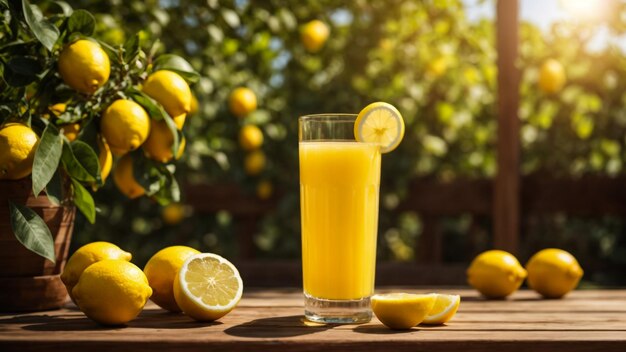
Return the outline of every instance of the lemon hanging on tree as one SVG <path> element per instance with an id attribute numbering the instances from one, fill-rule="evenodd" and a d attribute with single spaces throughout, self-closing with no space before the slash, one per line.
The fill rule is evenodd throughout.
<path id="1" fill-rule="evenodd" d="M 553 94 L 558 92 L 562 89 L 566 82 L 565 70 L 559 61 L 553 59 L 549 59 L 544 62 L 540 68 L 539 79 L 539 86 L 542 91 L 549 94 Z"/>
<path id="2" fill-rule="evenodd" d="M 102 86 L 107 82 L 110 74 L 110 61 L 108 56 L 100 46 L 99 44 L 91 40 L 84 39 L 80 39 L 68 45 L 64 48 L 59 56 L 58 65 L 59 72 L 65 83 L 72 88 L 82 93 L 89 94 L 93 94 Z"/>
<path id="3" fill-rule="evenodd" d="M 248 151 L 256 150 L 262 146 L 264 138 L 262 132 L 260 128 L 254 125 L 244 125 L 241 129 L 239 133 L 239 144 L 243 150 Z"/>
<path id="4" fill-rule="evenodd" d="M 122 193 L 129 198 L 133 199 L 141 196 L 145 194 L 145 190 L 136 180 L 133 171 L 133 158 L 128 154 L 122 157 L 118 162 L 114 170 L 113 178 L 116 185 L 120 191 Z"/>
<path id="5" fill-rule="evenodd" d="M 188 113 L 191 109 L 192 94 L 188 84 L 180 75 L 172 71 L 166 70 L 160 70 L 149 75 L 143 85 L 142 91 L 159 103 L 172 118 Z M 183 116 L 183 123 L 185 117 Z"/>
<path id="6" fill-rule="evenodd" d="M 228 102 L 230 111 L 236 116 L 242 118 L 246 116 L 257 109 L 257 98 L 255 93 L 250 89 L 246 87 L 239 87 L 232 91 L 229 97 Z"/>
<path id="7" fill-rule="evenodd" d="M 323 47 L 327 40 L 329 36 L 330 32 L 328 25 L 320 20 L 312 20 L 302 26 L 300 34 L 301 40 L 303 45 L 307 51 L 314 53 L 319 51 Z"/>
<path id="8" fill-rule="evenodd" d="M 0 179 L 16 180 L 26 177 L 31 173 L 36 149 L 39 139 L 36 133 L 29 127 L 25 125 L 17 123 L 9 123 L 0 128 Z"/>
<path id="9" fill-rule="evenodd" d="M 255 176 L 261 173 L 265 167 L 266 161 L 266 156 L 261 150 L 257 150 L 250 153 L 245 157 L 244 162 L 244 169 L 247 174 L 251 176 Z"/>
<path id="10" fill-rule="evenodd" d="M 142 106 L 131 100 L 120 99 L 113 102 L 104 112 L 100 125 L 102 134 L 108 143 L 113 153 L 117 155 L 122 155 L 127 153 L 140 147 L 148 137 L 150 130 L 150 120 L 147 113 Z"/>
<path id="11" fill-rule="evenodd" d="M 108 144 L 102 136 L 98 136 L 97 141 L 98 149 L 99 151 L 98 158 L 101 171 L 101 176 L 102 182 L 105 182 L 112 168 L 113 162 L 113 158 L 111 150 Z"/>
<path id="12" fill-rule="evenodd" d="M 148 157 L 159 162 L 165 163 L 171 160 L 174 156 L 172 149 L 172 146 L 174 142 L 174 137 L 168 127 L 166 122 L 162 120 L 161 121 L 151 120 L 151 127 L 149 136 L 142 147 Z M 184 148 L 183 140 L 182 139 L 177 152 L 177 160 L 181 154 Z"/>

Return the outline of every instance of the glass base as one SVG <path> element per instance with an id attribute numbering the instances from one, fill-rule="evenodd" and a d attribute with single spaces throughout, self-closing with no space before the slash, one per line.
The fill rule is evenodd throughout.
<path id="1" fill-rule="evenodd" d="M 366 323 L 370 321 L 372 317 L 372 313 L 370 303 L 370 298 L 368 297 L 356 300 L 335 300 L 323 299 L 310 296 L 305 293 L 305 318 L 310 321 L 319 323 L 336 324 L 357 324 Z"/>

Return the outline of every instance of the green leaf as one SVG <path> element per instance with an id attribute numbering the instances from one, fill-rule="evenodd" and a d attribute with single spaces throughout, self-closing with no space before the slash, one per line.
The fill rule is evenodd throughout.
<path id="1" fill-rule="evenodd" d="M 141 91 L 132 88 L 127 91 L 128 95 L 136 102 L 144 108 L 150 117 L 156 120 L 160 120 L 164 118 L 167 114 L 160 104 L 157 103 L 151 98 Z"/>
<path id="2" fill-rule="evenodd" d="M 72 183 L 74 190 L 74 196 L 73 200 L 78 209 L 82 212 L 90 223 L 93 224 L 95 223 L 95 218 L 96 214 L 95 207 L 95 203 L 93 198 L 87 189 L 76 179 L 72 178 Z"/>
<path id="3" fill-rule="evenodd" d="M 22 7 L 25 20 L 27 24 L 39 42 L 45 46 L 48 51 L 52 51 L 53 47 L 59 36 L 59 31 L 57 27 L 42 18 L 38 18 L 33 10 L 32 6 L 28 0 L 22 0 Z"/>
<path id="4" fill-rule="evenodd" d="M 144 156 L 143 153 L 134 152 L 133 159 L 133 174 L 138 183 L 146 190 L 146 194 L 158 202 L 162 205 L 166 205 L 172 202 L 176 202 L 180 200 L 180 188 L 171 171 L 166 165 L 154 161 Z"/>
<path id="5" fill-rule="evenodd" d="M 128 63 L 134 60 L 139 53 L 140 49 L 141 39 L 139 33 L 137 33 L 131 37 L 127 39 L 123 46 L 124 52 L 124 61 Z"/>
<path id="6" fill-rule="evenodd" d="M 173 140 L 172 147 L 173 155 L 177 155 L 178 150 L 182 137 L 174 121 L 167 113 L 162 106 L 144 93 L 134 88 L 127 92 L 130 97 L 145 108 L 150 117 L 156 120 L 164 120 L 173 136 Z"/>
<path id="7" fill-rule="evenodd" d="M 132 156 L 133 160 L 133 175 L 136 180 L 145 190 L 147 195 L 151 196 L 158 192 L 166 181 L 162 171 L 160 167 L 161 165 L 154 161 L 145 157 L 143 153 L 135 151 Z"/>
<path id="8" fill-rule="evenodd" d="M 80 9 L 75 11 L 74 11 L 68 20 L 68 29 L 69 33 L 79 32 L 87 36 L 92 35 L 95 29 L 96 22 L 94 16 L 89 12 L 85 10 Z"/>
<path id="9" fill-rule="evenodd" d="M 53 3 L 60 7 L 62 9 L 63 13 L 66 17 L 69 16 L 71 16 L 73 12 L 73 9 L 67 2 L 63 1 L 53 1 Z"/>
<path id="10" fill-rule="evenodd" d="M 180 202 L 180 188 L 177 181 L 171 173 L 167 173 L 165 183 L 153 197 L 159 204 L 163 206 L 173 202 Z"/>
<path id="11" fill-rule="evenodd" d="M 180 142 L 182 139 L 182 132 L 178 130 L 177 126 L 173 120 L 169 115 L 165 114 L 164 117 L 164 121 L 165 121 L 170 132 L 173 136 L 173 142 L 171 148 L 174 156 L 176 156 L 178 153 Z"/>
<path id="12" fill-rule="evenodd" d="M 43 133 L 35 153 L 32 172 L 32 186 L 33 192 L 36 196 L 44 189 L 53 176 L 58 166 L 61 157 L 63 144 L 63 139 L 60 134 L 58 129 L 53 124 L 48 124 Z"/>
<path id="13" fill-rule="evenodd" d="M 27 207 L 9 202 L 9 206 L 11 218 L 11 226 L 17 240 L 21 243 L 28 249 L 41 256 L 48 259 L 54 263 L 56 261 L 54 247 L 54 242 L 49 229 L 43 220 L 34 211 Z"/>
<path id="14" fill-rule="evenodd" d="M 158 57 L 154 62 L 154 71 L 163 70 L 168 70 L 176 72 L 188 81 L 193 83 L 197 81 L 200 77 L 198 73 L 194 70 L 190 63 L 181 57 L 176 55 L 170 54 L 165 54 Z"/>
<path id="15" fill-rule="evenodd" d="M 37 80 L 37 76 L 43 69 L 38 60 L 32 57 L 22 56 L 19 56 L 10 58 L 5 66 L 5 69 L 3 73 L 3 77 L 8 84 L 14 87 L 23 87 Z"/>
<path id="16" fill-rule="evenodd" d="M 53 175 L 52 179 L 48 183 L 46 187 L 46 193 L 48 198 L 51 202 L 57 206 L 61 204 L 61 199 L 63 199 L 62 190 L 62 184 L 60 174 L 58 169 Z"/>
<path id="17" fill-rule="evenodd" d="M 64 141 L 62 158 L 61 159 L 68 174 L 72 177 L 83 182 L 94 182 L 101 183 L 100 168 L 97 155 L 93 149 L 86 143 L 79 141 L 74 141 L 71 145 L 66 141 Z"/>

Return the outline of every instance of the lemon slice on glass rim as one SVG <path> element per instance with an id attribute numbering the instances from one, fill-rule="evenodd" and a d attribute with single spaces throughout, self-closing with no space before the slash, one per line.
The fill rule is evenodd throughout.
<path id="1" fill-rule="evenodd" d="M 395 149 L 403 139 L 405 128 L 403 119 L 400 113 L 393 105 L 383 102 L 375 102 L 367 106 L 359 113 L 355 122 L 354 131 L 355 137 L 358 142 L 379 144 L 381 153 L 387 153 Z"/>

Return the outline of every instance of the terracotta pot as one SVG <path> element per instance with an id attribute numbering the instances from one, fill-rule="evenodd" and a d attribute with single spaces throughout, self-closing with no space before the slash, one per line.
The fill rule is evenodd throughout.
<path id="1" fill-rule="evenodd" d="M 31 178 L 27 178 L 16 181 L 0 181 L 0 311 L 34 311 L 60 308 L 67 299 L 67 292 L 59 277 L 67 259 L 74 224 L 76 209 L 72 206 L 57 206 L 51 203 L 43 192 L 36 198 L 32 193 Z M 14 203 L 27 206 L 35 211 L 47 224 L 54 239 L 56 264 L 28 250 L 17 240 L 12 232 L 8 200 Z"/>

